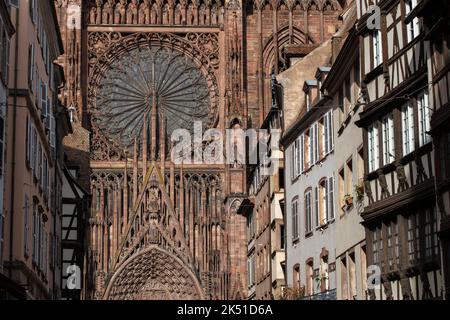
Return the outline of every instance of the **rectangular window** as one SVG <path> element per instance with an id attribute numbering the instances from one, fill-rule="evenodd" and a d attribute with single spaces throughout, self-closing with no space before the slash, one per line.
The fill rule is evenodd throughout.
<path id="1" fill-rule="evenodd" d="M 311 108 L 311 97 L 309 89 L 308 92 L 305 93 L 306 107 L 308 112 Z"/>
<path id="2" fill-rule="evenodd" d="M 323 187 L 323 185 L 320 185 L 320 188 L 316 187 L 315 186 L 314 193 L 314 211 L 315 223 L 316 227 L 318 227 L 326 222 L 324 216 L 324 209 L 325 211 L 324 205 L 325 195 L 326 193 Z"/>
<path id="3" fill-rule="evenodd" d="M 5 29 L 3 28 L 1 29 L 0 30 L 0 60 L 1 58 L 0 71 L 1 77 L 4 83 L 7 83 L 8 81 L 9 61 L 9 57 L 10 41 Z"/>
<path id="4" fill-rule="evenodd" d="M 347 300 L 348 298 L 349 293 L 348 290 L 348 284 L 347 265 L 346 258 L 345 256 L 340 259 L 339 259 L 341 266 L 341 291 L 341 295 L 343 300 Z"/>
<path id="5" fill-rule="evenodd" d="M 420 30 L 420 22 L 418 17 L 414 17 L 412 21 L 408 23 L 406 27 L 407 29 L 407 41 L 410 42 L 416 38 L 419 34 Z M 417 5 L 417 0 L 405 0 L 406 10 L 406 15 L 409 15 L 414 9 Z"/>
<path id="6" fill-rule="evenodd" d="M 310 145 L 311 139 L 311 130 L 307 130 L 304 134 L 303 136 L 304 138 L 304 152 L 305 170 L 308 170 L 311 166 L 312 165 L 311 160 L 311 143 Z"/>
<path id="7" fill-rule="evenodd" d="M 31 89 L 33 91 L 34 72 L 35 73 L 34 69 L 35 65 L 34 56 L 35 55 L 34 50 L 34 45 L 32 44 L 29 45 L 28 54 L 28 81 L 29 89 Z"/>
<path id="8" fill-rule="evenodd" d="M 430 111 L 428 94 L 427 90 L 418 95 L 417 99 L 419 118 L 419 141 L 420 147 L 430 142 L 431 138 L 428 132 L 430 129 Z"/>
<path id="9" fill-rule="evenodd" d="M 293 179 L 297 178 L 299 174 L 299 159 L 298 161 L 299 153 L 299 139 L 297 139 L 294 141 L 293 154 Z"/>
<path id="10" fill-rule="evenodd" d="M 382 119 L 382 128 L 383 150 L 383 164 L 386 165 L 392 163 L 395 159 L 395 149 L 394 130 L 394 126 L 393 115 L 392 113 Z"/>
<path id="11" fill-rule="evenodd" d="M 36 23 L 37 13 L 37 0 L 29 0 L 30 12 L 30 17 L 34 25 Z"/>
<path id="12" fill-rule="evenodd" d="M 379 136 L 378 123 L 375 123 L 369 127 L 368 131 L 369 161 L 369 172 L 373 172 L 379 168 Z"/>
<path id="13" fill-rule="evenodd" d="M 353 175 L 353 159 L 351 158 L 347 160 L 345 167 L 345 191 L 346 195 L 352 195 L 354 190 Z"/>
<path id="14" fill-rule="evenodd" d="M 317 211 L 316 216 L 316 226 L 320 226 L 326 224 L 328 220 L 327 221 L 328 203 L 328 179 L 327 179 L 320 181 L 318 195 L 316 190 L 316 197 L 318 197 L 320 201 L 318 204 L 316 199 L 316 207 Z"/>
<path id="15" fill-rule="evenodd" d="M 382 51 L 382 47 L 381 42 L 382 44 L 381 35 L 381 30 L 376 29 L 372 34 L 373 50 L 374 64 L 374 68 L 380 65 L 383 61 Z"/>
<path id="16" fill-rule="evenodd" d="M 50 146 L 53 148 L 57 147 L 56 146 L 56 127 L 55 118 L 52 113 L 52 115 L 50 117 Z"/>
<path id="17" fill-rule="evenodd" d="M 47 92 L 47 86 L 42 80 L 41 85 L 41 114 L 44 121 L 47 116 L 47 103 L 48 99 Z"/>
<path id="18" fill-rule="evenodd" d="M 33 172 L 34 175 L 36 171 L 36 162 L 37 144 L 37 134 L 35 129 L 33 125 L 31 125 L 32 137 L 30 152 L 30 166 Z"/>
<path id="19" fill-rule="evenodd" d="M 293 156 L 294 174 L 293 178 L 295 178 L 299 176 L 304 170 L 304 136 L 302 135 L 296 139 L 294 143 Z"/>
<path id="20" fill-rule="evenodd" d="M 42 187 L 41 182 L 42 184 L 42 177 L 43 173 L 42 166 L 43 161 L 42 154 L 42 147 L 40 143 L 38 143 L 37 154 L 37 164 L 36 177 L 39 182 L 40 182 L 40 186 Z"/>
<path id="21" fill-rule="evenodd" d="M 299 230 L 298 211 L 298 200 L 294 200 L 292 204 L 292 227 L 293 239 L 294 241 L 298 239 L 299 237 Z"/>
<path id="22" fill-rule="evenodd" d="M 438 251 L 437 234 L 437 230 L 436 211 L 433 207 L 432 209 L 426 209 L 425 216 L 425 228 L 424 226 L 425 234 L 425 254 L 426 258 L 431 259 L 437 256 Z"/>
<path id="23" fill-rule="evenodd" d="M 393 249 L 394 247 L 393 242 L 392 223 L 389 223 L 387 227 L 387 246 L 388 264 L 389 268 L 391 271 L 394 267 L 393 260 L 394 262 L 394 253 Z"/>
<path id="24" fill-rule="evenodd" d="M 43 158 L 43 177 L 42 184 L 44 196 L 47 201 L 48 199 L 48 183 L 49 179 L 48 172 L 48 161 L 46 155 L 44 155 Z"/>
<path id="25" fill-rule="evenodd" d="M 327 220 L 330 221 L 334 219 L 335 217 L 335 211 L 334 192 L 334 177 L 330 177 L 328 180 L 328 184 L 327 193 L 328 191 L 327 201 L 328 205 L 327 206 Z"/>
<path id="26" fill-rule="evenodd" d="M 303 173 L 304 172 L 305 164 L 305 149 L 304 145 L 305 143 L 305 139 L 304 135 L 302 135 L 300 136 L 299 147 L 299 174 Z"/>
<path id="27" fill-rule="evenodd" d="M 35 64 L 34 68 L 35 72 L 34 81 L 34 85 L 35 101 L 36 107 L 38 107 L 40 92 L 40 80 L 39 71 L 37 65 Z"/>
<path id="28" fill-rule="evenodd" d="M 324 129 L 322 133 L 323 133 L 323 143 L 324 155 L 326 155 L 330 153 L 333 149 L 333 128 L 332 124 L 333 114 L 331 110 L 330 112 L 326 113 L 324 117 L 323 123 Z"/>
<path id="29" fill-rule="evenodd" d="M 312 230 L 312 206 L 311 191 L 308 191 L 305 195 L 305 231 L 306 233 L 310 233 Z"/>
<path id="30" fill-rule="evenodd" d="M 319 127 L 318 123 L 315 123 L 313 127 L 314 129 L 314 163 L 317 163 L 319 159 Z"/>
<path id="31" fill-rule="evenodd" d="M 378 242 L 378 230 L 376 229 L 374 229 L 372 233 L 372 244 L 373 260 L 373 264 L 379 266 L 380 261 L 379 257 Z"/>
<path id="32" fill-rule="evenodd" d="M 27 114 L 26 121 L 26 162 L 29 169 L 31 166 L 30 167 L 31 143 L 32 138 L 31 133 L 31 125 L 30 120 L 28 115 Z"/>
<path id="33" fill-rule="evenodd" d="M 27 195 L 25 195 L 24 208 L 24 228 L 23 233 L 24 231 L 23 237 L 24 235 L 24 255 L 27 256 L 29 255 L 29 242 L 28 238 L 30 229 L 29 224 L 29 212 L 30 206 L 29 199 Z"/>
<path id="34" fill-rule="evenodd" d="M 400 265 L 400 242 L 399 235 L 399 224 L 397 223 L 395 223 L 394 230 L 394 251 L 395 261 L 398 268 Z"/>
<path id="35" fill-rule="evenodd" d="M 421 258 L 420 251 L 420 230 L 419 225 L 420 227 L 419 215 L 413 212 L 408 218 L 408 232 L 407 236 L 408 238 L 408 256 L 410 264 L 415 264 Z"/>
<path id="36" fill-rule="evenodd" d="M 345 209 L 346 205 L 345 203 L 344 196 L 346 195 L 345 188 L 345 169 L 343 168 L 339 170 L 338 180 L 339 204 L 340 216 L 342 217 L 345 213 Z"/>
<path id="37" fill-rule="evenodd" d="M 38 208 L 37 204 L 33 201 L 33 247 L 32 258 L 34 263 L 37 263 L 38 259 L 39 238 L 39 219 Z"/>
<path id="38" fill-rule="evenodd" d="M 315 145 L 314 138 L 314 127 L 311 127 L 309 130 L 309 144 L 308 142 L 309 148 L 309 165 L 312 166 L 315 164 L 315 160 L 314 157 L 315 153 L 314 149 Z"/>
<path id="39" fill-rule="evenodd" d="M 402 107 L 402 129 L 403 151 L 403 155 L 406 155 L 410 153 L 415 150 L 414 129 L 414 116 L 413 107 L 411 104 L 407 104 Z"/>

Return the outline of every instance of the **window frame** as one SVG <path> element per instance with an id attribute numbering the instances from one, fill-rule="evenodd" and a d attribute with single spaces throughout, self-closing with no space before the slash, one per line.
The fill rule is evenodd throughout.
<path id="1" fill-rule="evenodd" d="M 402 148 L 403 156 L 411 153 L 415 151 L 415 134 L 414 111 L 414 106 L 410 103 L 406 103 L 408 104 L 403 105 L 401 110 L 402 118 Z"/>
<path id="2" fill-rule="evenodd" d="M 380 157 L 379 153 L 380 149 L 379 142 L 379 126 L 378 122 L 373 122 L 368 128 L 368 164 L 369 172 L 373 172 L 379 169 L 380 165 Z"/>
<path id="3" fill-rule="evenodd" d="M 395 161 L 395 139 L 394 120 L 394 116 L 393 112 L 392 112 L 382 118 L 382 128 L 383 150 L 383 165 L 385 166 L 390 164 Z"/>

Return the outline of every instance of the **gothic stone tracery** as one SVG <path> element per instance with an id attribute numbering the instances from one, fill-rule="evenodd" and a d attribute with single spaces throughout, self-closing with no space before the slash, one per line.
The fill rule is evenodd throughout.
<path id="1" fill-rule="evenodd" d="M 206 127 L 219 129 L 257 127 L 270 107 L 270 76 L 289 67 L 290 57 L 297 57 L 323 42 L 334 33 L 343 1 L 331 0 L 262 0 L 254 1 L 232 0 L 56 0 L 67 55 L 62 60 L 68 78 L 63 93 L 64 102 L 75 111 L 74 118 L 76 130 L 90 130 L 90 139 L 77 142 L 89 151 L 90 162 L 73 151 L 74 165 L 80 166 L 80 180 L 90 187 L 92 199 L 88 241 L 89 247 L 87 269 L 90 278 L 88 297 L 115 299 L 221 299 L 246 298 L 245 219 L 236 212 L 245 190 L 245 166 L 241 164 L 233 166 L 217 165 L 177 166 L 170 162 L 170 126 L 176 126 L 169 117 L 169 110 L 180 109 L 178 92 L 165 97 L 167 102 L 153 98 L 165 96 L 155 89 L 166 70 L 174 74 L 167 81 L 177 87 L 176 78 L 184 79 L 186 72 L 191 72 L 195 81 L 179 92 L 182 100 L 187 100 L 185 109 L 196 108 L 193 114 L 204 120 Z M 180 67 L 175 69 L 149 68 L 153 61 L 167 61 L 173 58 Z M 80 8 L 79 24 L 72 19 L 69 9 Z M 181 126 L 189 127 L 194 119 L 180 116 Z M 132 61 L 133 57 L 144 62 L 146 67 Z M 139 120 L 133 121 L 134 112 Z M 164 57 L 156 57 L 162 51 Z"/>

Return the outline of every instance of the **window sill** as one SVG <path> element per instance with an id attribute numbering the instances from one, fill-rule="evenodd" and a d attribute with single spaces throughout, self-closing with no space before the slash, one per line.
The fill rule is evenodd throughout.
<path id="1" fill-rule="evenodd" d="M 368 83 L 375 79 L 375 78 L 383 73 L 383 63 L 380 63 L 379 65 L 375 67 L 369 72 L 365 75 L 364 81 L 367 83 Z"/>
<path id="2" fill-rule="evenodd" d="M 413 161 L 416 156 L 420 157 L 432 151 L 433 149 L 433 145 L 432 141 L 430 141 L 423 145 L 406 155 L 401 158 L 400 159 L 400 163 L 403 165 L 408 164 L 408 163 Z M 370 181 L 371 180 L 378 178 L 378 171 L 382 170 L 381 171 L 385 174 L 388 174 L 396 169 L 395 162 L 395 161 L 391 163 L 380 167 L 368 173 L 368 177 Z"/>
<path id="3" fill-rule="evenodd" d="M 308 231 L 310 232 L 306 232 L 305 235 L 305 239 L 307 239 L 313 236 L 313 231 Z"/>
<path id="4" fill-rule="evenodd" d="M 334 224 L 335 218 L 334 218 L 327 221 L 316 227 L 316 231 L 324 230 L 328 228 L 328 226 L 330 226 L 333 222 Z"/>

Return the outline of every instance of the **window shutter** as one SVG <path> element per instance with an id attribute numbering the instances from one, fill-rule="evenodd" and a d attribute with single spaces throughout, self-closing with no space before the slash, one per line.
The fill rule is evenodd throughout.
<path id="1" fill-rule="evenodd" d="M 330 216 L 330 192 L 329 179 L 326 179 L 324 183 L 325 187 L 324 197 L 325 213 L 324 218 L 326 223 L 327 221 L 328 223 Z"/>
<path id="2" fill-rule="evenodd" d="M 315 163 L 314 160 L 314 132 L 313 128 L 310 128 L 309 133 L 309 166 L 311 166 Z"/>
<path id="3" fill-rule="evenodd" d="M 322 137 L 324 154 L 325 155 L 329 153 L 329 134 L 328 129 L 329 131 L 328 122 L 328 118 L 329 114 L 328 113 L 324 115 L 323 122 L 323 127 L 324 129 L 322 133 Z"/>
<path id="4" fill-rule="evenodd" d="M 33 125 L 31 123 L 30 125 L 31 144 L 30 151 L 30 166 L 32 170 L 32 171 L 34 175 L 35 170 L 36 158 L 36 148 L 37 138 L 35 130 Z"/>
<path id="5" fill-rule="evenodd" d="M 52 101 L 48 91 L 49 91 L 49 87 L 47 85 L 47 101 L 46 106 L 47 108 L 46 113 L 47 117 L 46 122 L 46 128 L 49 128 L 50 124 L 50 120 L 52 112 Z"/>
<path id="6" fill-rule="evenodd" d="M 29 168 L 30 168 L 30 121 L 28 116 L 27 114 L 26 121 L 26 162 Z"/>
<path id="7" fill-rule="evenodd" d="M 305 149 L 304 145 L 305 139 L 304 135 L 301 135 L 300 140 L 300 173 L 302 173 L 304 172 L 305 164 L 305 152 L 304 154 Z"/>
<path id="8" fill-rule="evenodd" d="M 29 47 L 28 58 L 28 81 L 29 87 L 32 91 L 34 88 L 33 89 L 34 71 L 34 46 L 32 43 Z"/>
<path id="9" fill-rule="evenodd" d="M 328 134 L 328 152 L 331 152 L 333 148 L 333 130 L 332 121 L 333 111 L 330 111 L 328 114 L 327 122 Z"/>
<path id="10" fill-rule="evenodd" d="M 293 156 L 293 165 L 294 171 L 293 169 L 294 174 L 294 178 L 296 178 L 298 175 L 298 139 L 294 141 Z"/>
<path id="11" fill-rule="evenodd" d="M 55 118 L 52 114 L 50 117 L 50 144 L 52 148 L 55 148 L 56 144 L 56 127 Z"/>
<path id="12" fill-rule="evenodd" d="M 314 126 L 314 163 L 316 163 L 318 161 L 319 157 L 319 143 L 318 138 L 319 140 L 318 127 L 318 123 L 315 123 Z"/>
<path id="13" fill-rule="evenodd" d="M 335 211 L 334 192 L 334 177 L 330 177 L 328 183 L 328 188 L 329 196 L 328 194 L 329 208 L 329 214 L 327 211 L 327 219 L 332 220 L 335 218 Z"/>
<path id="14" fill-rule="evenodd" d="M 32 259 L 35 263 L 37 260 L 37 220 L 36 203 L 33 202 L 33 246 Z"/>
<path id="15" fill-rule="evenodd" d="M 319 203 L 319 196 L 318 187 L 315 187 L 315 191 L 314 189 L 315 195 L 314 193 L 315 199 L 314 205 L 315 221 L 316 219 L 315 223 L 317 227 L 318 226 L 320 225 L 320 220 Z M 312 224 L 312 219 L 310 219 L 311 221 Z"/>
<path id="16" fill-rule="evenodd" d="M 28 255 L 29 251 L 28 243 L 29 227 L 29 221 L 28 223 L 29 217 L 29 200 L 27 195 L 25 195 L 24 212 L 24 254 L 27 255 Z"/>
<path id="17" fill-rule="evenodd" d="M 46 119 L 47 115 L 47 98 L 48 100 L 47 93 L 47 88 L 46 84 L 42 81 L 41 86 L 41 112 L 43 120 Z"/>

